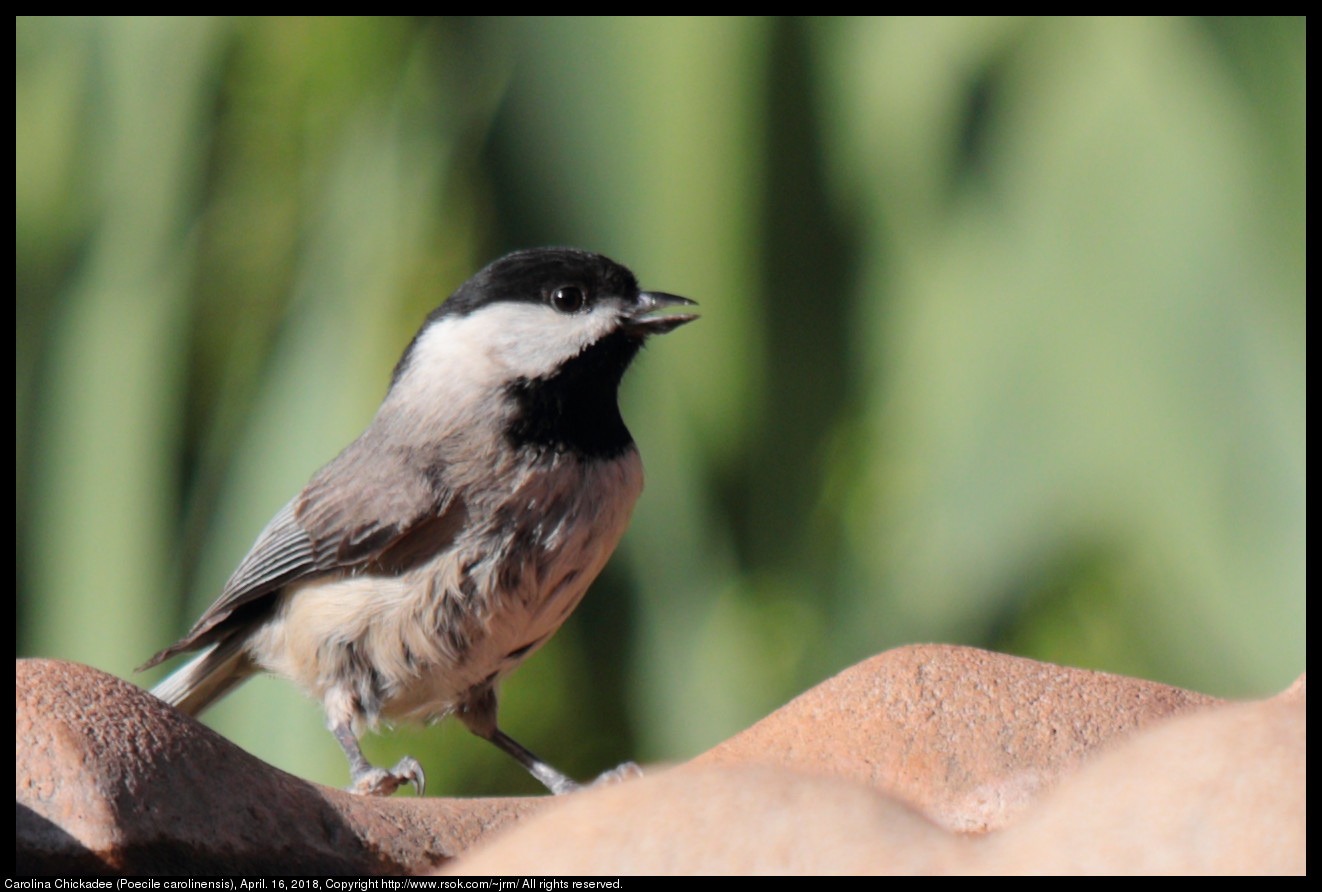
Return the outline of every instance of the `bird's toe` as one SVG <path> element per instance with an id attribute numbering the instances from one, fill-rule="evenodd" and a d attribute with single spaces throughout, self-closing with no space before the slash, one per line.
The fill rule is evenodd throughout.
<path id="1" fill-rule="evenodd" d="M 644 772 L 636 763 L 629 761 L 602 773 L 592 783 L 592 787 L 614 784 L 642 777 Z"/>
<path id="2" fill-rule="evenodd" d="M 412 784 L 418 796 L 422 796 L 425 789 L 425 776 L 419 761 L 406 755 L 390 770 L 374 767 L 353 776 L 348 791 L 359 795 L 374 796 L 390 796 L 404 783 Z"/>

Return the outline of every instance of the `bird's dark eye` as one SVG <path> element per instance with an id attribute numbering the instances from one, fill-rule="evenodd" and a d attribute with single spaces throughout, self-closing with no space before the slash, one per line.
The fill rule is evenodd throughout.
<path id="1" fill-rule="evenodd" d="M 585 297 L 582 289 L 577 286 L 564 286 L 555 290 L 551 296 L 551 302 L 555 309 L 562 313 L 571 313 L 576 312 L 582 308 L 585 302 Z"/>

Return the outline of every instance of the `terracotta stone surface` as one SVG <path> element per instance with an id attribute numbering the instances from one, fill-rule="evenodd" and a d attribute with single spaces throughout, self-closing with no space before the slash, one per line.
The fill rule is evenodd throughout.
<path id="1" fill-rule="evenodd" d="M 874 786 L 771 766 L 767 752 L 747 751 L 760 766 L 702 760 L 613 789 L 592 791 L 558 803 L 506 833 L 490 837 L 445 868 L 447 874 L 563 873 L 568 874 L 972 874 L 1307 873 L 1306 692 L 1299 681 L 1284 694 L 1259 703 L 1212 705 L 1147 727 L 1100 747 L 1014 822 L 997 832 L 977 835 L 950 833 Z"/>
<path id="2" fill-rule="evenodd" d="M 1215 698 L 1148 681 L 1070 668 L 965 647 L 924 645 L 893 649 L 854 666 L 808 691 L 748 729 L 693 760 L 691 765 L 766 764 L 853 780 L 903 800 L 946 829 L 964 832 L 984 832 L 1005 826 L 1098 747 L 1174 714 L 1219 703 Z"/>
<path id="3" fill-rule="evenodd" d="M 1261 703 L 1229 705 L 1175 718 L 1139 733 L 1100 754 L 1067 778 L 1019 821 L 999 832 L 974 836 L 946 832 L 897 800 L 866 786 L 780 768 L 725 765 L 684 767 L 618 787 L 570 797 L 505 833 L 488 838 L 444 869 L 447 874 L 964 874 L 1215 874 L 1306 873 L 1306 704 L 1300 698 L 1275 698 Z"/>
<path id="4" fill-rule="evenodd" d="M 962 864 L 971 841 L 940 829 L 903 804 L 864 786 L 836 779 L 756 766 L 720 766 L 668 771 L 610 787 L 595 789 L 557 801 L 543 813 L 447 866 L 444 873 L 468 875 L 566 874 L 571 875 L 702 874 L 903 874 L 944 872 L 952 864 Z"/>
<path id="5" fill-rule="evenodd" d="M 1306 697 L 1306 672 L 1298 677 L 1289 687 L 1278 695 L 1275 699 L 1282 700 L 1293 700 L 1297 699 L 1303 701 Z"/>
<path id="6" fill-rule="evenodd" d="M 1306 675 L 1268 701 L 1234 704 L 1152 683 L 955 647 L 922 646 L 891 651 L 844 671 L 713 750 L 676 769 L 554 800 L 367 799 L 313 785 L 271 768 L 131 684 L 77 664 L 22 659 L 16 663 L 16 864 L 21 873 L 399 873 L 444 870 L 466 873 L 925 873 L 929 874 L 1306 872 Z"/>
<path id="7" fill-rule="evenodd" d="M 131 684 L 85 666 L 48 660 L 17 660 L 16 665 L 16 869 L 18 873 L 396 873 L 432 870 L 485 834 L 536 810 L 539 800 L 369 799 L 307 783 L 261 762 L 206 728 Z"/>
<path id="8" fill-rule="evenodd" d="M 1173 719 L 1138 735 L 1095 759 L 1069 779 L 1012 827 L 984 839 L 977 873 L 1301 874 L 1307 871 L 1306 697 L 1290 695 L 1258 703 L 1236 704 Z"/>

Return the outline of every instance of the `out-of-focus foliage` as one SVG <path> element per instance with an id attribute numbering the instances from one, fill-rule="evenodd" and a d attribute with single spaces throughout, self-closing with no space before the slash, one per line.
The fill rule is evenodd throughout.
<path id="1" fill-rule="evenodd" d="M 504 686 L 503 726 L 546 758 L 583 778 L 622 759 L 685 759 L 835 671 L 897 643 L 944 640 L 1149 677 L 1224 695 L 1268 694 L 1304 668 L 1306 648 L 1306 22 L 1301 19 L 572 19 L 18 19 L 16 26 L 16 384 L 17 654 L 76 659 L 143 682 L 131 669 L 180 634 L 213 597 L 266 519 L 370 418 L 397 355 L 424 314 L 476 268 L 512 247 L 565 243 L 604 252 L 633 267 L 645 285 L 698 298 L 703 320 L 653 345 L 627 377 L 623 408 L 648 466 L 648 485 L 621 550 L 569 625 Z M 232 695 L 207 720 L 251 751 L 302 776 L 342 785 L 345 766 L 316 706 L 282 682 L 261 678 Z M 439 793 L 534 790 L 509 759 L 450 724 L 369 737 L 369 758 L 417 754 Z"/>

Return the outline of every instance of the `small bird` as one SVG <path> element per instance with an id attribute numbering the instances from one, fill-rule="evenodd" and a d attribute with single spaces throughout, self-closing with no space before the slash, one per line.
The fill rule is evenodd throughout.
<path id="1" fill-rule="evenodd" d="M 497 683 L 549 639 L 571 613 L 616 547 L 644 483 L 640 456 L 618 408 L 617 385 L 647 338 L 692 321 L 694 314 L 655 315 L 653 310 L 695 303 L 670 294 L 641 290 L 629 269 L 597 254 L 562 247 L 509 253 L 475 274 L 428 316 L 396 365 L 385 398 L 363 433 L 328 464 L 267 524 L 216 600 L 184 637 L 139 667 L 144 670 L 185 651 L 201 653 L 154 688 L 155 696 L 194 715 L 261 670 L 289 679 L 323 704 L 328 726 L 348 758 L 352 792 L 388 796 L 407 781 L 424 794 L 422 766 L 409 756 L 389 770 L 371 766 L 359 748 L 358 735 L 381 721 L 433 721 L 454 713 L 472 732 L 507 752 L 556 795 L 579 786 L 502 732 L 497 725 Z"/>

